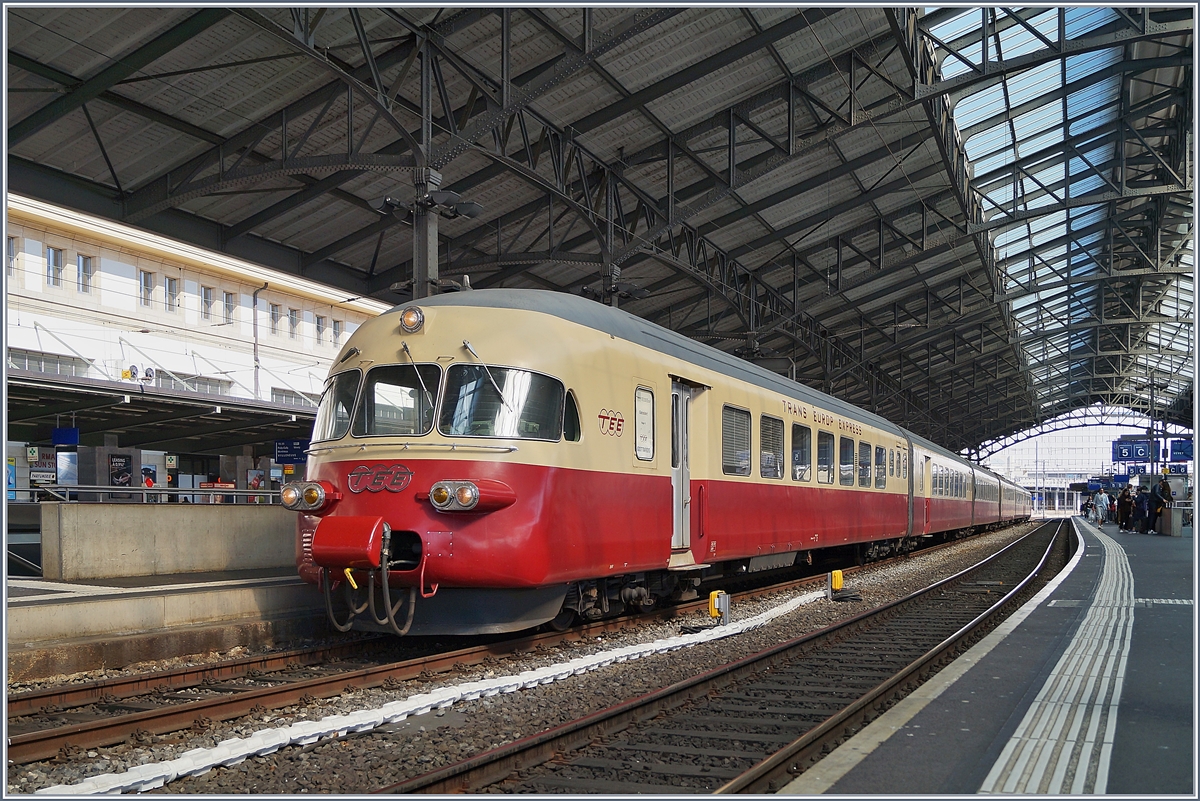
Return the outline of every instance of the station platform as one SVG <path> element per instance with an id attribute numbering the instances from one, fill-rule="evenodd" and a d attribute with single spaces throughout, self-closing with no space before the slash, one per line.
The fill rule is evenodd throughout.
<path id="1" fill-rule="evenodd" d="M 7 640 L 8 680 L 15 681 L 109 667 L 113 668 L 147 660 L 270 644 L 277 638 L 322 636 L 328 633 L 321 595 L 297 576 L 293 568 L 262 568 L 245 570 L 199 572 L 65 581 L 10 577 L 7 583 Z"/>
<path id="2" fill-rule="evenodd" d="M 996 793 L 1015 794 L 1195 794 L 1194 601 L 1194 539 L 1119 532 L 1113 523 L 1099 528 L 1073 517 L 1074 528 L 1084 544 L 1056 580 L 968 652 L 784 788 L 780 794 L 914 795 Z"/>

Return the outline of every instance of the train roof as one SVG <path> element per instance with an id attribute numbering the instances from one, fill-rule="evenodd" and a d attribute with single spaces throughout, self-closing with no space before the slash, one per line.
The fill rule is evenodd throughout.
<path id="1" fill-rule="evenodd" d="M 544 313 L 597 330 L 684 361 L 836 412 L 844 416 L 911 440 L 915 443 L 991 475 L 995 474 L 879 416 L 837 398 L 785 378 L 745 360 L 694 340 L 625 311 L 580 296 L 547 290 L 492 288 L 445 293 L 396 306 L 390 311 L 398 311 L 410 305 L 503 308 Z"/>
<path id="2" fill-rule="evenodd" d="M 787 379 L 752 363 L 694 340 L 625 311 L 579 296 L 548 290 L 524 289 L 482 289 L 440 294 L 395 307 L 394 312 L 410 305 L 504 308 L 538 312 L 558 317 L 614 336 L 683 361 L 801 400 L 816 404 L 863 423 L 904 436 L 904 430 L 886 419 L 841 400 Z"/>

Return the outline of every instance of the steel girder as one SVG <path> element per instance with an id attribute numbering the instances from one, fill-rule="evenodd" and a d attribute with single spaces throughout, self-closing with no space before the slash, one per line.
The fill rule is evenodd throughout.
<path id="1" fill-rule="evenodd" d="M 811 9 L 763 26 L 745 12 L 752 33 L 717 53 L 632 91 L 600 58 L 605 48 L 672 18 L 678 11 L 645 12 L 614 30 L 598 31 L 588 11 L 575 29 L 541 11 L 468 9 L 418 25 L 401 11 L 351 10 L 359 58 L 325 55 L 326 67 L 339 78 L 231 136 L 220 137 L 143 105 L 142 115 L 213 145 L 212 149 L 122 196 L 128 220 L 139 221 L 213 191 L 239 191 L 272 177 L 293 181 L 295 192 L 239 220 L 222 221 L 222 243 L 249 234 L 328 196 L 366 210 L 369 200 L 343 188 L 364 173 L 413 168 L 415 151 L 403 134 L 378 147 L 377 120 L 386 112 L 417 125 L 421 104 L 431 105 L 437 166 L 450 166 L 465 156 L 484 157 L 491 165 L 459 177 L 449 187 L 461 192 L 517 180 L 528 201 L 444 239 L 444 275 L 471 274 L 478 286 L 512 281 L 625 296 L 631 309 L 713 340 L 790 348 L 803 376 L 953 447 L 970 445 L 1035 414 L 1027 373 L 1023 407 L 1017 387 L 1027 368 L 1009 308 L 1027 296 L 1097 284 L 1102 300 L 1137 317 L 1162 293 L 1161 281 L 1183 273 L 1184 240 L 1175 223 L 1188 215 L 1189 167 L 1169 150 L 1181 137 L 1162 114 L 1176 107 L 1178 92 L 1123 106 L 1121 130 L 1102 135 L 1123 145 L 1118 175 L 1112 159 L 1088 165 L 1110 184 L 1083 196 L 1047 180 L 997 212 L 986 194 L 996 182 L 1030 179 L 1051 166 L 1078 162 L 1098 140 L 1073 136 L 1056 151 L 1029 155 L 1011 172 L 970 177 L 962 144 L 948 116 L 964 96 L 1031 68 L 1128 42 L 1162 41 L 1191 32 L 1190 20 L 1135 11 L 1080 39 L 1038 33 L 1042 47 L 1015 59 L 989 52 L 989 39 L 1008 29 L 1030 29 L 1039 9 L 1001 10 L 981 14 L 981 54 L 969 52 L 970 38 L 934 43 L 931 22 L 952 13 L 896 11 L 892 32 L 862 39 L 793 75 L 775 45 L 837 12 Z M 1100 258 L 1078 243 L 1087 229 L 1074 230 L 1046 250 L 1055 282 L 1030 284 L 1016 262 L 995 259 L 989 236 L 1002 227 L 1105 204 L 1116 223 L 1105 230 L 1113 243 Z M 649 104 L 758 52 L 770 53 L 782 79 L 682 130 L 673 130 L 654 115 Z M 343 271 L 346 285 L 381 294 L 411 275 L 411 262 L 358 264 L 354 249 L 406 229 L 407 216 L 384 217 L 299 254 L 300 269 Z M 856 200 L 774 223 L 774 209 L 820 182 L 812 176 L 764 196 L 755 185 L 821 152 L 834 166 L 823 175 L 855 182 Z M 529 104 L 577 73 L 598 75 L 620 98 L 568 123 L 554 121 Z M 511 18 L 527 14 L 563 52 L 512 76 Z M 927 128 L 892 138 L 872 153 L 846 153 L 841 144 L 915 111 L 926 114 Z M 651 122 L 662 138 L 631 153 L 616 151 L 600 132 L 629 114 Z M 458 51 L 455 36 L 498 18 L 498 59 L 486 65 Z M 397 90 L 423 49 L 436 64 L 430 97 L 411 101 Z M 293 11 L 290 48 L 315 50 L 324 10 Z M 1191 65 L 1180 53 L 1139 59 L 1128 57 L 1103 72 L 1115 76 Z M 932 51 L 973 65 L 964 77 L 941 80 L 928 57 Z M 932 131 L 940 161 L 910 169 L 905 163 Z M 306 153 L 314 131 L 345 129 L 341 144 Z M 139 113 L 136 103 L 97 83 L 95 99 Z M 1112 276 L 1078 275 L 1070 260 L 1107 261 Z M 882 161 L 906 177 L 869 184 L 861 177 Z M 1049 103 L 1102 79 L 1091 75 L 1049 95 Z M 755 225 L 759 234 L 730 243 L 725 232 L 739 225 Z M 1007 118 L 1038 108 L 1036 99 L 1004 109 Z M 832 77 L 845 91 L 813 89 Z M 355 112 L 365 103 L 380 103 L 374 116 Z M 853 217 L 857 208 L 871 209 L 873 221 Z M 987 382 L 1004 381 L 1002 400 Z"/>

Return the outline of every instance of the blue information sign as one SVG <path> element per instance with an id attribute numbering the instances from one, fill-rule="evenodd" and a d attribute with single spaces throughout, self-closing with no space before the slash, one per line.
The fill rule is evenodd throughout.
<path id="1" fill-rule="evenodd" d="M 306 464 L 307 457 L 306 450 L 310 444 L 308 440 L 295 439 L 275 440 L 275 452 L 274 461 L 278 464 Z"/>
<path id="2" fill-rule="evenodd" d="M 1138 441 L 1112 441 L 1112 462 L 1146 462 L 1159 460 L 1159 446 L 1158 441 L 1142 440 Z M 1153 450 L 1153 457 L 1150 455 Z"/>
<path id="3" fill-rule="evenodd" d="M 1170 461 L 1175 462 L 1185 462 L 1192 461 L 1193 457 L 1193 439 L 1173 439 L 1170 444 Z"/>

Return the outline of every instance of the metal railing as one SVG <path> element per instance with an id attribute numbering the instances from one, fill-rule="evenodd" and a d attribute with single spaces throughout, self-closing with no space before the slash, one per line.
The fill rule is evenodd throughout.
<path id="1" fill-rule="evenodd" d="M 29 502 L 48 501 L 98 503 L 111 502 L 172 503 L 203 504 L 207 503 L 280 504 L 278 490 L 250 490 L 215 488 L 166 488 L 137 486 L 129 487 L 118 487 L 99 485 L 67 485 L 56 484 L 7 489 L 8 500 Z"/>

